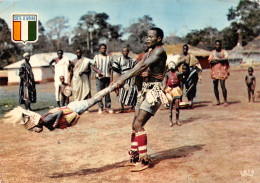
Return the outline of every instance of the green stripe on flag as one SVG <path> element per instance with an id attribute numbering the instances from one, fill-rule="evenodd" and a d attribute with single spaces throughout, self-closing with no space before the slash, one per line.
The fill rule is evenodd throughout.
<path id="1" fill-rule="evenodd" d="M 36 33 L 37 35 L 36 28 L 36 21 L 28 21 L 28 41 L 35 41 L 36 39 Z"/>

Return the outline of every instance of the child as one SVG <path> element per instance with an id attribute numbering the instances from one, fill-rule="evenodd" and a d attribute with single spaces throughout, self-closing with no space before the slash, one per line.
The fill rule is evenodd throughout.
<path id="1" fill-rule="evenodd" d="M 67 106 L 69 103 L 69 97 L 64 94 L 65 88 L 69 85 L 63 81 L 65 81 L 64 76 L 60 76 L 59 78 L 61 82 L 61 84 L 59 86 L 59 99 L 61 102 L 61 106 L 59 104 L 59 108 L 60 107 L 65 106 L 65 102 Z"/>
<path id="2" fill-rule="evenodd" d="M 182 125 L 180 121 L 179 120 L 179 105 L 182 94 L 182 89 L 180 88 L 183 88 L 182 79 L 181 80 L 182 76 L 179 72 L 178 74 L 177 68 L 174 62 L 169 62 L 168 66 L 169 70 L 165 75 L 164 84 L 167 98 L 168 98 L 170 104 L 169 105 L 169 111 L 170 127 L 174 126 L 173 125 L 172 118 L 172 114 L 173 104 L 175 104 L 176 116 L 176 124 L 180 126 Z"/>
<path id="3" fill-rule="evenodd" d="M 186 63 L 184 63 L 182 67 L 183 81 L 182 79 L 184 86 L 185 84 L 186 92 L 186 96 L 189 102 L 190 102 L 190 106 L 189 106 L 192 110 L 193 106 L 193 99 L 195 98 L 196 94 L 196 87 L 198 80 L 198 73 L 196 69 L 190 69 L 189 65 Z"/>
<path id="4" fill-rule="evenodd" d="M 246 75 L 245 80 L 246 84 L 248 88 L 248 99 L 250 103 L 251 99 L 251 95 L 252 95 L 252 99 L 254 103 L 255 101 L 254 90 L 255 90 L 256 84 L 256 79 L 254 75 L 253 74 L 253 69 L 254 68 L 250 67 L 248 69 L 248 75 Z"/>

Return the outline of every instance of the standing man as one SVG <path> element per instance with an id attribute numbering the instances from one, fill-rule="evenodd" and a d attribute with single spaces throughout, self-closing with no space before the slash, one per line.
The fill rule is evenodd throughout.
<path id="1" fill-rule="evenodd" d="M 30 54 L 28 53 L 24 53 L 23 58 L 24 56 L 25 61 L 21 66 L 19 69 L 20 82 L 19 89 L 19 104 L 25 104 L 25 109 L 28 110 L 28 109 L 31 110 L 30 104 L 36 102 L 36 91 L 35 84 L 34 75 L 32 71 L 32 68 L 29 62 L 30 60 Z"/>
<path id="2" fill-rule="evenodd" d="M 162 41 L 164 36 L 163 31 L 159 28 L 152 28 L 148 30 L 146 42 L 149 50 L 144 56 L 142 60 L 132 69 L 127 72 L 119 78 L 116 82 L 118 86 L 122 86 L 126 80 L 132 77 L 137 75 L 142 74 L 143 80 L 142 92 L 138 97 L 135 114 L 132 126 L 131 145 L 131 150 L 129 154 L 131 155 L 130 162 L 125 166 L 131 165 L 135 165 L 135 168 L 131 169 L 131 171 L 141 171 L 149 167 L 149 160 L 147 154 L 147 136 L 145 131 L 144 126 L 149 119 L 154 115 L 160 106 L 160 104 L 168 102 L 163 92 L 162 83 L 165 74 L 166 68 L 166 62 L 167 56 Z"/>
<path id="3" fill-rule="evenodd" d="M 133 77 L 125 81 L 124 86 L 125 87 L 120 88 L 119 93 L 119 101 L 121 104 L 122 108 L 121 112 L 125 111 L 124 110 L 124 105 L 127 106 L 132 106 L 132 110 L 136 104 L 137 99 L 137 95 L 138 91 L 137 87 L 135 84 L 135 77 Z M 133 68 L 137 63 L 137 62 L 138 61 L 134 60 L 128 56 L 129 52 L 128 48 L 123 48 L 122 55 L 124 56 L 119 57 L 113 64 L 113 71 L 121 75 L 123 75 L 129 70 Z"/>
<path id="4" fill-rule="evenodd" d="M 74 100 L 79 101 L 87 99 L 91 97 L 91 89 L 90 85 L 91 81 L 91 73 L 90 60 L 84 57 L 82 57 L 82 51 L 79 47 L 76 51 L 77 57 L 77 59 L 73 60 L 70 65 L 69 68 L 69 72 L 70 72 L 69 76 L 69 80 L 68 84 L 71 85 L 72 85 L 73 93 Z"/>
<path id="5" fill-rule="evenodd" d="M 185 44 L 184 46 L 183 44 L 182 54 L 180 54 L 180 59 L 181 61 L 177 64 L 179 65 L 185 63 L 186 63 L 190 66 L 188 67 L 195 69 L 199 72 L 203 71 L 202 70 L 201 66 L 197 58 L 193 55 L 188 52 L 189 50 L 189 48 L 187 44 Z"/>
<path id="6" fill-rule="evenodd" d="M 63 52 L 62 50 L 58 50 L 57 52 L 58 58 L 53 59 L 49 64 L 49 65 L 54 72 L 54 79 L 55 93 L 57 104 L 60 108 L 59 91 L 59 85 L 61 84 L 60 80 L 60 76 L 64 76 L 65 81 L 63 82 L 68 83 L 68 67 L 70 62 L 68 58 L 64 57 L 63 56 Z M 54 66 L 52 65 L 53 63 L 55 64 Z"/>
<path id="7" fill-rule="evenodd" d="M 187 64 L 185 65 L 189 67 L 187 68 L 186 68 L 184 76 L 186 77 L 185 84 L 186 82 L 185 86 L 187 93 L 186 95 L 188 100 L 190 103 L 190 107 L 193 108 L 193 99 L 195 98 L 196 94 L 196 88 L 198 80 L 201 79 L 201 75 L 202 69 L 200 64 L 197 58 L 193 55 L 189 53 L 188 52 L 189 48 L 187 44 L 183 45 L 183 52 L 184 53 L 180 54 L 180 60 L 181 60 L 178 64 L 179 67 L 181 63 L 182 64 Z M 183 69 L 184 68 L 180 69 L 183 70 Z M 186 70 L 189 69 L 188 71 Z M 190 75 L 187 75 L 188 74 Z"/>
<path id="8" fill-rule="evenodd" d="M 217 101 L 216 105 L 220 105 L 219 95 L 218 86 L 219 80 L 221 86 L 224 99 L 224 106 L 228 106 L 227 99 L 227 92 L 225 84 L 225 80 L 229 77 L 229 66 L 228 55 L 226 50 L 222 49 L 221 41 L 220 40 L 216 40 L 215 43 L 215 47 L 216 49 L 211 52 L 208 61 L 209 59 L 211 73 L 211 77 L 213 80 L 214 87 L 214 91 Z"/>
<path id="9" fill-rule="evenodd" d="M 143 52 L 139 54 L 137 60 L 138 62 L 141 61 L 144 55 L 148 50 L 148 48 L 145 42 L 143 45 Z"/>
<path id="10" fill-rule="evenodd" d="M 112 57 L 107 55 L 106 52 L 107 52 L 107 48 L 106 44 L 101 44 L 99 47 L 100 54 L 96 55 L 95 54 L 94 60 L 93 69 L 96 73 L 96 84 L 97 92 L 98 92 L 105 88 L 109 86 L 112 73 L 112 67 L 113 61 Z M 111 101 L 110 94 L 107 94 L 105 97 L 105 105 L 106 109 L 109 113 L 113 113 L 113 110 L 111 110 Z M 102 99 L 98 104 L 99 108 L 98 110 L 98 114 L 102 114 L 103 108 L 104 107 L 103 104 Z"/>

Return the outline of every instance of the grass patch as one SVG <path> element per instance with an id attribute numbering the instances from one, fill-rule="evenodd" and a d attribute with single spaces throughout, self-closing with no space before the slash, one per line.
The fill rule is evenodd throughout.
<path id="1" fill-rule="evenodd" d="M 31 108 L 34 109 L 32 110 L 38 113 L 43 113 L 48 112 L 49 109 L 56 106 L 56 103 L 52 101 L 38 101 L 35 103 L 31 104 Z M 2 118 L 5 112 L 10 111 L 10 110 L 17 106 L 19 106 L 19 102 L 18 104 L 17 99 L 9 98 L 5 99 L 1 99 L 0 104 L 0 118 Z M 24 108 L 24 105 L 22 105 L 20 106 Z"/>
<path id="2" fill-rule="evenodd" d="M 4 98 L 0 100 L 0 117 L 2 117 L 4 113 L 14 108 L 14 107 L 18 105 L 18 102 L 13 98 Z"/>

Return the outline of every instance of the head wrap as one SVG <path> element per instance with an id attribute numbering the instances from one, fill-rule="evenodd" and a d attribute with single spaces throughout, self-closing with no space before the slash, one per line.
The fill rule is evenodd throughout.
<path id="1" fill-rule="evenodd" d="M 29 56 L 31 55 L 27 52 L 23 54 L 23 56 L 24 58 L 28 56 Z"/>
<path id="2" fill-rule="evenodd" d="M 174 55 L 171 54 L 167 55 L 166 67 L 167 66 L 168 66 L 170 62 L 174 62 L 176 64 L 174 65 L 178 65 L 178 64 L 181 59 L 181 56 L 179 55 Z"/>
<path id="3" fill-rule="evenodd" d="M 175 69 L 176 67 L 175 63 L 173 62 L 175 61 L 170 61 L 168 64 L 168 68 L 171 69 Z"/>

